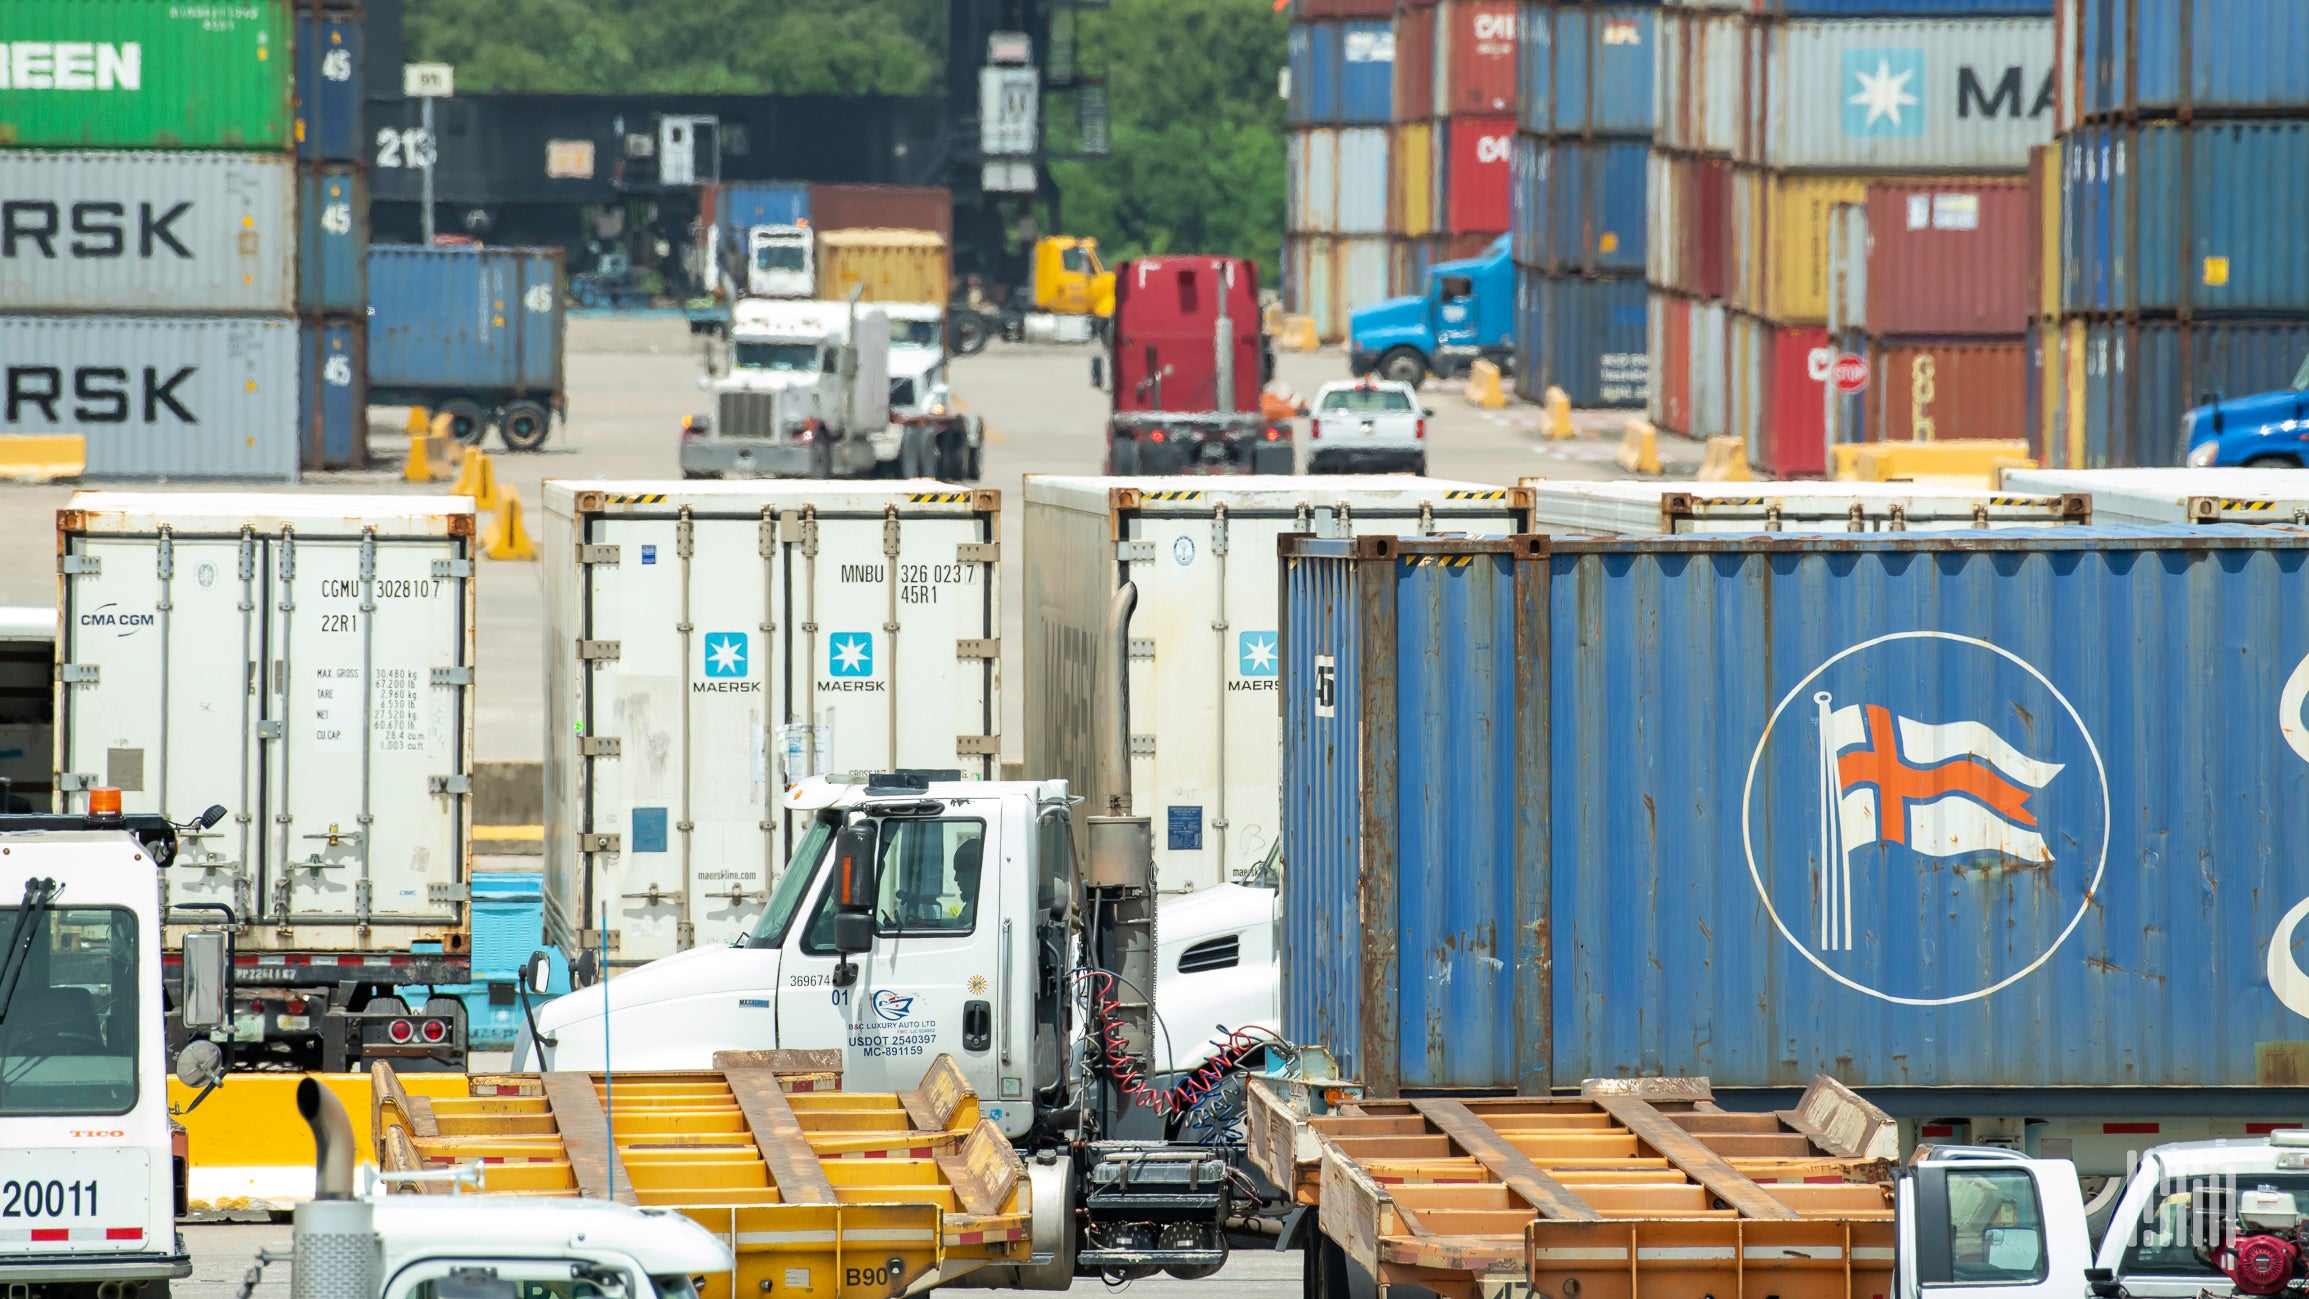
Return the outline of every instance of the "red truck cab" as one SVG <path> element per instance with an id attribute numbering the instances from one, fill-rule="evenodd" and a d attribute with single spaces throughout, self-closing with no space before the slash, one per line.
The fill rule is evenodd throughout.
<path id="1" fill-rule="evenodd" d="M 1093 384 L 1109 387 L 1112 399 L 1106 466 L 1108 474 L 1292 473 L 1293 445 L 1289 423 L 1268 421 L 1260 411 L 1259 394 L 1273 367 L 1258 311 L 1256 264 L 1240 258 L 1188 255 L 1131 259 L 1117 267 L 1108 357 L 1093 361 Z"/>

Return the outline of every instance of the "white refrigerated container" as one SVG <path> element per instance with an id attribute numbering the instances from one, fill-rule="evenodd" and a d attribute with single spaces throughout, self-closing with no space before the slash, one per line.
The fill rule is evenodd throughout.
<path id="1" fill-rule="evenodd" d="M 540 539 L 547 598 L 546 907 L 548 934 L 574 956 L 603 945 L 612 971 L 750 933 L 790 848 L 793 820 L 777 801 L 786 785 L 809 774 L 925 769 L 985 780 L 999 775 L 999 493 L 926 482 L 760 481 L 546 482 Z"/>
<path id="2" fill-rule="evenodd" d="M 2081 493 L 2090 497 L 2096 521 L 2107 524 L 2298 523 L 2309 521 L 2309 473 L 2290 467 L 2145 467 L 2091 470 L 2049 469 L 2007 469 L 2001 478 L 2004 488 L 2011 491 Z"/>
<path id="3" fill-rule="evenodd" d="M 1025 775 L 1066 779 L 1091 813 L 1103 813 L 1110 784 L 1103 755 L 1111 672 L 1101 651 L 1111 599 L 1126 580 L 1138 593 L 1130 625 L 1129 736 L 1134 811 L 1153 820 L 1159 889 L 1176 893 L 1220 885 L 1263 860 L 1277 840 L 1280 814 L 1279 579 L 1278 538 L 1284 533 L 1506 536 L 1525 529 L 1523 494 L 1517 489 L 1405 476 L 1103 478 L 1034 475 L 1025 479 Z"/>
<path id="4" fill-rule="evenodd" d="M 472 502 L 465 497 L 77 492 L 58 514 L 59 614 L 54 748 L 58 808 L 83 810 L 91 786 L 120 788 L 124 810 L 187 819 L 219 803 L 229 815 L 209 830 L 190 834 L 164 879 L 170 903 L 227 903 L 245 923 L 236 944 L 246 953 L 335 953 L 330 969 L 386 963 L 350 957 L 398 953 L 414 976 L 427 962 L 466 960 L 474 622 Z M 300 976 L 321 958 L 299 958 L 296 972 Z"/>
<path id="5" fill-rule="evenodd" d="M 1983 527 L 2068 525 L 2094 522 L 2086 499 L 2059 491 L 1988 490 L 1959 484 L 1784 481 L 1709 483 L 1632 480 L 1553 480 L 1525 477 L 1520 484 L 1529 494 L 1533 530 L 1557 533 L 1621 535 L 1766 532 L 1937 531 Z"/>

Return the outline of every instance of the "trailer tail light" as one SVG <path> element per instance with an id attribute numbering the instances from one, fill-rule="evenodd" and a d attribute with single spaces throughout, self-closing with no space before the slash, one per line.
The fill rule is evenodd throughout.
<path id="1" fill-rule="evenodd" d="M 414 1028 L 409 1020 L 394 1020 L 387 1026 L 387 1037 L 392 1043 L 404 1045 L 410 1043 L 414 1036 Z"/>
<path id="2" fill-rule="evenodd" d="M 423 1040 L 429 1044 L 439 1044 L 446 1040 L 449 1034 L 446 1021 L 438 1020 L 427 1020 L 422 1023 L 420 1031 Z"/>
<path id="3" fill-rule="evenodd" d="M 1282 430 L 1274 426 L 1268 426 L 1265 430 L 1265 439 L 1270 442 L 1279 442 L 1283 436 Z"/>
<path id="4" fill-rule="evenodd" d="M 1149 440 L 1156 443 L 1161 443 L 1167 440 L 1166 430 L 1159 428 L 1154 428 L 1149 434 Z"/>
<path id="5" fill-rule="evenodd" d="M 1422 417 L 1415 420 L 1415 440 L 1423 440 L 1425 432 L 1425 419 Z"/>

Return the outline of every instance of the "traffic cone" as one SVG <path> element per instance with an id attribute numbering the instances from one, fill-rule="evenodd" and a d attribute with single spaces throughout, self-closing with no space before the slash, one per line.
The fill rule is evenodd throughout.
<path id="1" fill-rule="evenodd" d="M 509 487 L 497 492 L 498 504 L 483 532 L 481 541 L 484 555 L 491 560 L 525 561 L 537 559 L 534 542 L 524 526 L 518 494 Z"/>
<path id="2" fill-rule="evenodd" d="M 410 446 L 404 470 L 404 481 L 429 483 L 446 476 L 445 468 L 434 463 L 431 453 L 430 423 L 424 407 L 416 407 L 411 410 L 406 426 L 410 439 Z"/>
<path id="3" fill-rule="evenodd" d="M 491 513 L 498 509 L 502 492 L 495 479 L 493 463 L 489 456 L 477 447 L 469 447 L 465 451 L 462 463 L 450 493 L 472 497 L 476 513 Z"/>

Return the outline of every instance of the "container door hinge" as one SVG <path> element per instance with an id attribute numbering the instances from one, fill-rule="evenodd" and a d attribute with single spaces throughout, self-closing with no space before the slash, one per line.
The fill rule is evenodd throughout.
<path id="1" fill-rule="evenodd" d="M 1131 638 L 1128 642 L 1128 653 L 1130 658 L 1152 660 L 1156 655 L 1154 638 Z"/>
<path id="2" fill-rule="evenodd" d="M 580 738 L 580 755 L 586 757 L 621 757 L 621 738 L 608 736 L 587 736 Z"/>
<path id="3" fill-rule="evenodd" d="M 1000 756 L 1000 735 L 958 735 L 956 739 L 956 750 L 959 755 L 984 756 Z"/>
<path id="4" fill-rule="evenodd" d="M 1000 638 L 969 639 L 965 638 L 957 641 L 957 654 L 958 658 L 981 659 L 995 659 L 1000 657 Z"/>
<path id="5" fill-rule="evenodd" d="M 957 563 L 998 563 L 1000 558 L 1000 546 L 998 542 L 972 542 L 958 544 L 956 554 Z"/>
<path id="6" fill-rule="evenodd" d="M 578 548 L 577 561 L 582 565 L 595 565 L 614 566 L 620 564 L 620 547 L 615 544 L 581 544 Z"/>
<path id="7" fill-rule="evenodd" d="M 99 557 L 91 555 L 69 554 L 60 557 L 59 564 L 60 572 L 65 575 L 82 576 L 96 576 L 100 574 L 101 566 Z"/>
<path id="8" fill-rule="evenodd" d="M 614 640 L 579 640 L 577 644 L 577 656 L 581 661 L 614 660 L 621 658 L 621 642 Z"/>
<path id="9" fill-rule="evenodd" d="M 434 904 L 460 903 L 469 901 L 470 897 L 469 885 L 461 883 L 441 883 L 437 882 L 428 884 L 428 901 Z"/>
<path id="10" fill-rule="evenodd" d="M 470 778 L 462 774 L 447 774 L 428 777 L 428 792 L 439 794 L 465 794 L 470 792 Z"/>
<path id="11" fill-rule="evenodd" d="M 69 663 L 62 666 L 59 673 L 60 680 L 67 684 L 97 684 L 99 680 L 99 666 L 94 664 Z"/>
<path id="12" fill-rule="evenodd" d="M 622 835 L 615 833 L 604 834 L 580 834 L 578 845 L 580 851 L 590 853 L 596 852 L 613 853 L 622 853 Z"/>
<path id="13" fill-rule="evenodd" d="M 437 667 L 431 670 L 431 683 L 436 686 L 462 686 L 474 684 L 474 669 L 465 666 Z"/>
<path id="14" fill-rule="evenodd" d="M 473 561 L 465 558 L 432 559 L 430 571 L 433 578 L 445 578 L 470 579 L 473 575 Z"/>
<path id="15" fill-rule="evenodd" d="M 1155 544 L 1149 540 L 1127 540 L 1116 542 L 1116 558 L 1123 562 L 1152 562 L 1155 558 Z"/>
<path id="16" fill-rule="evenodd" d="M 1153 756 L 1155 752 L 1155 736 L 1148 734 L 1133 734 L 1130 738 L 1130 752 L 1132 756 Z"/>
<path id="17" fill-rule="evenodd" d="M 621 931 L 615 930 L 608 931 L 605 945 L 602 931 L 589 929 L 579 930 L 580 949 L 597 951 L 604 950 L 615 951 L 620 950 L 620 937 Z"/>

